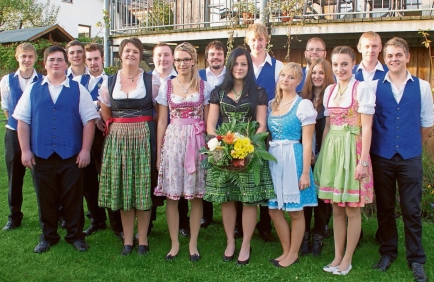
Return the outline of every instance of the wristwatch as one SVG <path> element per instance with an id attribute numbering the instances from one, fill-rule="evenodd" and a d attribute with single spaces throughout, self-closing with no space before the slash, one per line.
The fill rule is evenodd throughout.
<path id="1" fill-rule="evenodd" d="M 368 167 L 369 165 L 369 163 L 368 162 L 360 161 L 359 160 L 359 164 L 360 164 L 364 167 Z"/>

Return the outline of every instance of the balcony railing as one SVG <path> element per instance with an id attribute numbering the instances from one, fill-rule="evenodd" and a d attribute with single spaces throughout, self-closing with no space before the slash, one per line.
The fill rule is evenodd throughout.
<path id="1" fill-rule="evenodd" d="M 434 16 L 434 0 L 270 0 L 266 1 L 256 0 L 243 1 L 231 0 L 111 0 L 109 9 L 111 20 L 110 30 L 112 35 L 128 33 L 179 30 L 194 28 L 227 27 L 237 25 L 249 24 L 261 17 L 276 24 L 290 20 L 296 21 L 341 20 L 352 18 L 372 18 L 373 20 L 388 17 L 423 16 Z"/>

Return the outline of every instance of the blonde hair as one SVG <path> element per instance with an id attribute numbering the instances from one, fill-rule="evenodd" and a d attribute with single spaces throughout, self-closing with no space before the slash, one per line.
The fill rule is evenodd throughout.
<path id="1" fill-rule="evenodd" d="M 246 29 L 245 38 L 245 43 L 247 43 L 250 37 L 250 33 L 253 33 L 253 36 L 260 36 L 268 40 L 268 32 L 267 27 L 262 24 L 258 23 L 254 23 L 256 24 L 252 24 Z"/>
<path id="2" fill-rule="evenodd" d="M 359 39 L 359 41 L 357 47 L 358 48 L 362 47 L 361 46 L 361 42 L 363 39 L 372 40 L 376 40 L 378 39 L 380 43 L 380 47 L 381 45 L 381 38 L 378 33 L 371 31 L 367 31 L 369 32 L 364 32 Z"/>
<path id="3" fill-rule="evenodd" d="M 188 53 L 191 57 L 193 61 L 192 72 L 192 89 L 194 89 L 199 92 L 199 87 L 200 79 L 198 74 L 197 59 L 197 53 L 194 47 L 194 46 L 187 42 L 184 42 L 178 45 L 177 45 L 174 51 L 184 51 Z"/>
<path id="4" fill-rule="evenodd" d="M 280 86 L 280 75 L 285 72 L 293 70 L 294 74 L 299 83 L 301 81 L 302 77 L 302 69 L 300 65 L 296 63 L 292 62 L 285 64 L 284 66 L 279 73 L 279 79 L 276 85 L 275 97 L 271 105 L 272 110 L 277 110 L 281 102 L 283 96 L 283 92 Z"/>
<path id="5" fill-rule="evenodd" d="M 406 56 L 407 55 L 408 57 L 409 53 L 409 47 L 406 40 L 403 39 L 398 37 L 394 37 L 386 42 L 386 43 L 383 50 L 383 56 L 385 57 L 387 53 L 386 52 L 387 47 L 389 46 L 393 46 L 402 48 Z"/>
<path id="6" fill-rule="evenodd" d="M 34 54 L 36 58 L 37 56 L 37 52 L 34 46 L 31 44 L 27 42 L 19 44 L 16 48 L 15 57 L 16 57 L 20 56 L 18 55 L 25 51 L 32 51 Z"/>

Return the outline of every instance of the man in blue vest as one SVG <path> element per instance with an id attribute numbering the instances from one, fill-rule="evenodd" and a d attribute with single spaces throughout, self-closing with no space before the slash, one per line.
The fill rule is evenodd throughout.
<path id="1" fill-rule="evenodd" d="M 382 258 L 373 268 L 385 272 L 398 255 L 398 235 L 395 216 L 396 194 L 396 188 L 398 187 L 402 216 L 404 224 L 405 242 L 408 266 L 412 269 L 416 281 L 428 281 L 423 266 L 427 260 L 422 244 L 422 228 L 420 203 L 422 198 L 422 146 L 427 139 L 433 125 L 433 100 L 429 83 L 410 74 L 406 67 L 410 59 L 409 48 L 405 40 L 395 37 L 390 40 L 385 44 L 383 53 L 385 62 L 389 70 L 383 79 L 371 82 L 376 94 L 376 109 L 374 117 L 372 134 L 371 153 L 377 207 L 378 231 L 381 244 L 379 250 Z"/>
<path id="2" fill-rule="evenodd" d="M 269 101 L 275 97 L 275 90 L 278 79 L 279 72 L 283 67 L 283 63 L 280 61 L 273 58 L 267 53 L 268 35 L 267 27 L 260 23 L 256 23 L 249 26 L 246 31 L 245 40 L 251 51 L 251 56 L 257 84 L 265 89 L 267 93 Z M 271 225 L 271 219 L 269 215 L 267 206 L 260 206 L 260 220 L 256 227 L 262 239 L 266 242 L 275 241 L 275 239 L 271 233 L 272 226 Z M 236 214 L 241 214 L 238 210 Z"/>
<path id="3" fill-rule="evenodd" d="M 8 221 L 2 230 L 12 230 L 20 226 L 23 218 L 23 214 L 21 210 L 23 199 L 22 189 L 25 172 L 25 167 L 21 162 L 21 151 L 18 140 L 17 129 L 17 121 L 12 116 L 16 106 L 24 91 L 27 86 L 36 81 L 42 79 L 42 75 L 37 73 L 34 67 L 37 56 L 36 49 L 29 43 L 22 43 L 16 47 L 15 57 L 18 62 L 19 66 L 18 70 L 14 73 L 4 76 L 0 82 L 1 102 L 1 106 L 7 119 L 5 139 L 5 157 L 8 176 L 8 203 L 10 212 L 8 216 Z"/>
<path id="4" fill-rule="evenodd" d="M 90 153 L 95 127 L 95 121 L 99 116 L 93 104 L 89 92 L 80 84 L 66 77 L 67 59 L 66 52 L 62 47 L 55 45 L 47 48 L 44 53 L 44 60 L 47 76 L 27 87 L 17 105 L 13 117 L 18 120 L 18 136 L 22 154 L 22 164 L 31 169 L 38 203 L 40 224 L 42 232 L 39 243 L 34 249 L 35 254 L 48 251 L 50 247 L 58 243 L 60 239 L 57 229 L 59 206 L 63 206 L 67 232 L 65 240 L 80 251 L 87 251 L 88 247 L 84 239 L 83 228 L 84 223 L 83 202 L 82 169 L 90 163 Z"/>
<path id="5" fill-rule="evenodd" d="M 208 82 L 212 89 L 221 84 L 224 78 L 226 73 L 225 60 L 225 48 L 224 44 L 216 40 L 211 42 L 206 46 L 205 51 L 205 58 L 208 64 L 207 68 L 199 70 L 199 75 L 201 79 Z M 203 217 L 201 221 L 201 227 L 204 228 L 208 227 L 209 225 L 213 223 L 213 203 L 203 200 Z"/>
<path id="6" fill-rule="evenodd" d="M 356 79 L 360 81 L 366 81 L 379 80 L 384 79 L 385 74 L 388 70 L 387 66 L 380 63 L 378 59 L 380 53 L 382 49 L 382 44 L 380 36 L 376 32 L 369 31 L 362 34 L 359 40 L 357 47 L 362 56 L 362 60 L 360 64 L 356 65 L 353 70 Z"/>
<path id="7" fill-rule="evenodd" d="M 76 76 L 83 76 L 83 79 L 89 75 L 89 70 L 85 63 L 85 57 L 84 44 L 76 40 L 71 41 L 65 46 L 69 64 L 70 62 L 70 66 L 67 70 L 66 74 L 69 78 L 73 78 Z"/>
<path id="8" fill-rule="evenodd" d="M 306 49 L 304 53 L 307 66 L 302 68 L 302 79 L 299 85 L 297 87 L 295 92 L 300 93 L 302 90 L 305 82 L 306 76 L 313 61 L 322 58 L 326 58 L 327 53 L 326 50 L 326 45 L 324 41 L 320 38 L 318 37 L 312 37 L 307 41 L 306 45 Z"/>

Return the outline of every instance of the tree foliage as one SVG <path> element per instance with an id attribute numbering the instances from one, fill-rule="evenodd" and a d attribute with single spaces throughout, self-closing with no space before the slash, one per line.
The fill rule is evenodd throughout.
<path id="1" fill-rule="evenodd" d="M 57 17 L 60 7 L 60 6 L 53 4 L 49 0 L 45 3 L 40 3 L 35 0 L 0 0 L 0 30 L 8 30 L 35 27 L 40 27 L 54 25 L 57 21 Z"/>

